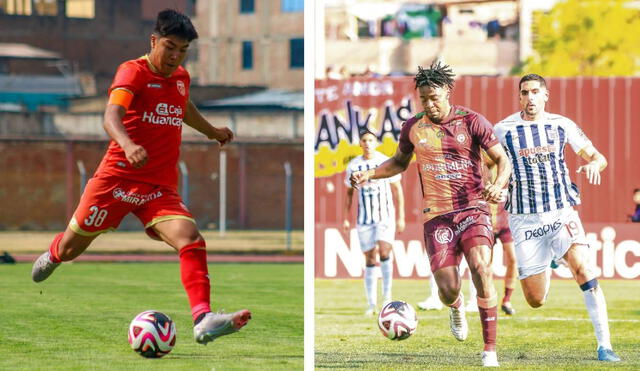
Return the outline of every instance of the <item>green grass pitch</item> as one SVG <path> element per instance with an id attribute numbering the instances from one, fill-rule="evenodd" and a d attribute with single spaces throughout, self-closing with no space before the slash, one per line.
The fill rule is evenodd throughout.
<path id="1" fill-rule="evenodd" d="M 246 308 L 252 310 L 253 318 L 240 332 L 218 339 L 204 347 L 193 340 L 192 320 L 187 298 L 180 281 L 179 267 L 177 263 L 75 263 L 61 265 L 49 279 L 39 284 L 32 283 L 30 276 L 31 264 L 0 265 L 0 370 L 224 370 L 269 369 L 280 370 L 303 369 L 303 264 L 209 264 L 209 271 L 212 282 L 212 309 L 231 311 Z M 127 340 L 128 325 L 137 313 L 153 308 L 167 314 L 177 323 L 177 343 L 171 353 L 160 359 L 144 359 L 131 349 Z"/>
<path id="2" fill-rule="evenodd" d="M 607 300 L 613 346 L 623 362 L 608 365 L 597 361 L 596 342 L 592 326 L 585 308 L 582 294 L 575 282 L 567 280 L 553 280 L 547 303 L 542 308 L 532 309 L 526 303 L 518 285 L 511 299 L 518 312 L 511 319 L 499 313 L 498 332 L 498 356 L 502 369 L 533 370 L 580 370 L 601 369 L 640 370 L 640 281 L 624 281 L 600 280 Z M 463 343 L 455 340 L 449 330 L 448 308 L 438 311 L 418 311 L 419 323 L 416 332 L 405 341 L 391 341 L 383 337 L 377 327 L 377 318 L 363 317 L 366 307 L 363 280 L 315 280 L 315 369 L 419 370 L 430 369 L 447 370 L 478 369 L 481 364 L 482 338 L 478 313 L 468 313 L 469 337 Z M 394 299 L 407 301 L 417 310 L 416 302 L 424 300 L 429 291 L 428 282 L 424 280 L 395 280 L 393 284 Z M 500 280 L 495 283 L 501 299 L 504 282 Z M 468 280 L 463 282 L 463 292 L 467 294 Z"/>

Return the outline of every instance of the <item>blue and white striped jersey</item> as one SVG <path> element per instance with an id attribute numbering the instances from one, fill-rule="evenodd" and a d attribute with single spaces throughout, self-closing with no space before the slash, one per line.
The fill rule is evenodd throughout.
<path id="1" fill-rule="evenodd" d="M 368 225 L 377 223 L 387 220 L 395 223 L 395 211 L 390 184 L 401 180 L 401 175 L 399 174 L 389 178 L 377 179 L 371 180 L 359 186 L 358 193 L 358 208 L 357 225 Z M 371 169 L 377 167 L 389 158 L 381 153 L 376 151 L 372 159 L 366 160 L 361 155 L 350 161 L 347 166 L 346 173 L 345 184 L 350 187 L 349 178 L 353 172 Z"/>
<path id="2" fill-rule="evenodd" d="M 545 212 L 580 204 L 579 192 L 577 186 L 571 182 L 564 154 L 565 145 L 569 143 L 576 154 L 592 143 L 577 125 L 571 120 L 558 114 L 544 113 L 542 118 L 536 121 L 526 121 L 521 118 L 521 113 L 517 112 L 495 125 L 494 130 L 498 139 L 504 147 L 513 167 L 509 188 L 509 195 L 505 208 L 512 214 L 525 214 Z"/>

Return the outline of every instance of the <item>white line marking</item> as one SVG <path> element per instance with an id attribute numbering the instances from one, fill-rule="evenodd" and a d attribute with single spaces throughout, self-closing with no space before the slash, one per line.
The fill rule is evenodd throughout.
<path id="1" fill-rule="evenodd" d="M 572 322 L 577 321 L 586 321 L 590 322 L 591 320 L 588 318 L 582 318 L 560 317 L 520 317 L 516 316 L 510 317 L 501 316 L 500 319 L 510 318 L 510 320 L 519 321 L 519 320 L 526 321 L 568 321 Z M 640 323 L 640 319 L 609 319 L 608 322 L 625 322 Z"/>

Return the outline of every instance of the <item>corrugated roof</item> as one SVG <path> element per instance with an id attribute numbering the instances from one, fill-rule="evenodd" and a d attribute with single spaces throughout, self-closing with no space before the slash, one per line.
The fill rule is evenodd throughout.
<path id="1" fill-rule="evenodd" d="M 38 59 L 61 59 L 61 55 L 59 53 L 35 47 L 27 44 L 19 43 L 0 43 L 0 58 L 15 58 Z"/>
<path id="2" fill-rule="evenodd" d="M 234 97 L 205 101 L 198 105 L 203 108 L 254 108 L 276 108 L 296 110 L 303 110 L 304 104 L 304 93 L 301 91 L 294 91 L 278 89 L 270 89 L 262 91 Z"/>
<path id="3" fill-rule="evenodd" d="M 67 95 L 79 95 L 82 93 L 81 86 L 78 79 L 72 76 L 40 76 L 18 75 L 0 75 L 0 92 L 7 93 L 51 93 Z"/>

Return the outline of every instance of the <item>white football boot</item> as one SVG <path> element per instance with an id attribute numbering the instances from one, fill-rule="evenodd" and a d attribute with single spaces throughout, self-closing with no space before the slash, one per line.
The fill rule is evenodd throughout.
<path id="1" fill-rule="evenodd" d="M 444 306 L 440 300 L 439 297 L 435 296 L 432 295 L 425 300 L 417 303 L 418 308 L 422 310 L 441 310 Z"/>
<path id="2" fill-rule="evenodd" d="M 34 263 L 32 269 L 32 280 L 35 282 L 40 282 L 46 280 L 61 263 L 55 263 L 51 261 L 51 256 L 49 251 L 45 251 Z"/>
<path id="3" fill-rule="evenodd" d="M 238 331 L 247 324 L 251 317 L 251 312 L 245 309 L 230 314 L 224 313 L 218 313 L 208 312 L 198 324 L 194 326 L 194 337 L 197 343 L 205 345 L 221 336 L 231 334 Z"/>
<path id="4" fill-rule="evenodd" d="M 497 359 L 497 353 L 494 351 L 483 351 L 482 354 L 482 361 L 483 367 L 500 367 L 500 366 Z"/>
<path id="5" fill-rule="evenodd" d="M 463 341 L 467 338 L 468 334 L 468 324 L 466 318 L 464 302 L 464 298 L 461 292 L 460 294 L 461 306 L 458 308 L 449 307 L 450 313 L 450 328 L 453 335 L 458 341 Z"/>

